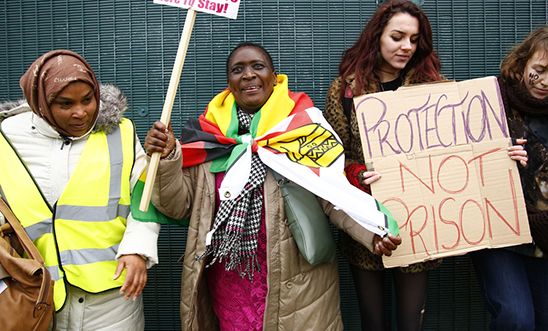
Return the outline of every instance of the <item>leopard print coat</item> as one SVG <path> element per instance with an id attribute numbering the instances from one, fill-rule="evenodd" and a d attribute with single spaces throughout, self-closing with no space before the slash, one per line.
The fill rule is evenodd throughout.
<path id="1" fill-rule="evenodd" d="M 341 139 L 345 148 L 346 164 L 348 165 L 354 163 L 364 164 L 364 159 L 356 114 L 353 106 L 348 120 L 343 108 L 343 100 L 341 90 L 343 87 L 342 77 L 338 77 L 333 81 L 327 94 L 324 115 L 327 120 Z M 341 230 L 340 235 L 339 246 L 341 251 L 346 257 L 351 264 L 366 270 L 375 271 L 384 269 L 381 257 L 374 254 L 362 245 L 355 241 Z M 379 92 L 379 86 L 375 83 L 370 83 L 363 91 L 356 91 L 354 77 L 350 76 L 346 80 L 347 91 L 345 91 L 345 96 L 350 97 Z M 400 268 L 402 272 L 411 273 L 420 272 L 433 269 L 440 265 L 441 260 L 432 260 Z M 411 85 L 410 78 L 413 74 L 409 73 L 403 80 L 403 85 Z"/>

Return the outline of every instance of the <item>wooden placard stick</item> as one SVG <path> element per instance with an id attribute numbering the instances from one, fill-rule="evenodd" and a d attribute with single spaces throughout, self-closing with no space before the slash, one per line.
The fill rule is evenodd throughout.
<path id="1" fill-rule="evenodd" d="M 200 11 L 236 19 L 240 0 L 219 0 L 219 2 L 213 0 L 201 1 L 189 0 L 180 0 L 176 1 L 170 0 L 154 0 L 154 3 L 164 4 L 177 7 L 188 8 L 181 38 L 179 44 L 172 72 L 161 115 L 160 121 L 167 126 L 169 124 L 175 97 L 187 52 L 196 16 L 196 11 Z M 153 185 L 156 175 L 160 159 L 161 153 L 157 152 L 152 154 L 147 171 L 147 175 L 139 208 L 139 210 L 146 212 L 150 202 Z"/>

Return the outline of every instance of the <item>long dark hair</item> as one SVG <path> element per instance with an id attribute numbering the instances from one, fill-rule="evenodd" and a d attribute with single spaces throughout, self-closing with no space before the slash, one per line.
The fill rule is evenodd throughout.
<path id="1" fill-rule="evenodd" d="M 380 80 L 374 72 L 379 63 L 380 49 L 380 38 L 384 29 L 392 17 L 398 13 L 406 13 L 416 18 L 419 22 L 419 37 L 416 51 L 411 59 L 404 69 L 403 74 L 413 69 L 413 75 L 410 82 L 423 82 L 441 80 L 440 69 L 440 62 L 438 57 L 433 48 L 432 35 L 432 29 L 426 14 L 416 5 L 412 2 L 407 0 L 390 0 L 383 3 L 375 12 L 365 27 L 355 44 L 344 52 L 339 67 L 339 75 L 343 77 L 343 83 L 347 77 L 353 74 L 355 75 L 356 90 L 361 91 L 365 88 L 365 82 L 377 82 Z M 344 93 L 344 88 L 340 93 Z"/>

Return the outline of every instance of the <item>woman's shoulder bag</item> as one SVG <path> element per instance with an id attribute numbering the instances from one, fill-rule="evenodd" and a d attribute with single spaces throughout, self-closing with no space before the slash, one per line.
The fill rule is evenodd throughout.
<path id="1" fill-rule="evenodd" d="M 274 176 L 278 182 L 283 198 L 285 211 L 291 233 L 301 254 L 310 264 L 315 265 L 333 261 L 336 253 L 336 244 L 332 236 L 331 230 L 329 226 L 329 221 L 315 195 L 295 183 L 290 181 L 279 174 L 273 171 Z"/>
<path id="2" fill-rule="evenodd" d="M 0 328 L 7 331 L 14 330 L 48 330 L 54 317 L 53 294 L 53 283 L 49 271 L 45 268 L 43 259 L 35 246 L 14 214 L 1 197 L 0 200 L 0 211 L 8 222 L 0 226 Z"/>

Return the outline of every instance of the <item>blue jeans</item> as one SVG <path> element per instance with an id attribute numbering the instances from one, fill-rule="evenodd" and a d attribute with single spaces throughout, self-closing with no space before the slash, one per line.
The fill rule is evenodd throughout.
<path id="1" fill-rule="evenodd" d="M 470 253 L 478 278 L 481 289 L 484 296 L 487 308 L 491 315 L 491 330 L 548 330 L 548 259 L 543 259 L 527 256 L 505 249 L 488 249 Z"/>

